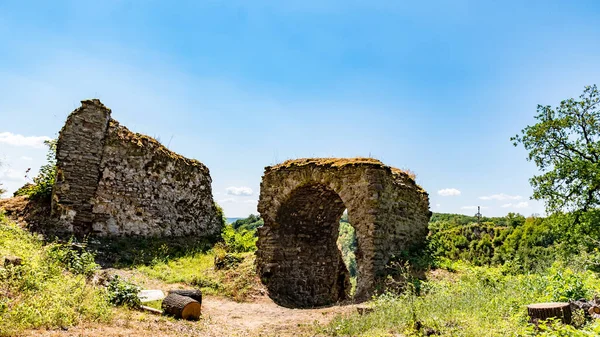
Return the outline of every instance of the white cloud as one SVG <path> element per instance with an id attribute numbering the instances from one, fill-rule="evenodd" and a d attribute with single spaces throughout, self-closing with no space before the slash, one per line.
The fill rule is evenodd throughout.
<path id="1" fill-rule="evenodd" d="M 241 187 L 236 187 L 233 186 L 226 188 L 226 192 L 228 195 L 243 196 L 249 196 L 253 194 L 253 192 L 251 188 L 243 186 Z"/>
<path id="2" fill-rule="evenodd" d="M 484 200 L 496 200 L 500 201 L 509 200 L 518 200 L 522 199 L 522 196 L 516 195 L 509 195 L 502 193 L 498 194 L 496 194 L 488 196 L 485 196 L 479 197 L 479 199 Z"/>
<path id="3" fill-rule="evenodd" d="M 461 191 L 457 189 L 453 188 L 447 188 L 445 189 L 439 190 L 438 193 L 441 196 L 457 196 L 461 194 Z"/>
<path id="4" fill-rule="evenodd" d="M 435 205 L 438 209 L 441 205 L 439 203 Z"/>
<path id="5" fill-rule="evenodd" d="M 529 206 L 528 202 L 520 202 L 516 204 L 510 203 L 505 204 L 500 207 L 507 208 L 511 207 L 516 208 L 528 208 Z"/>
<path id="6" fill-rule="evenodd" d="M 478 206 L 462 206 L 461 209 L 466 210 L 477 210 Z M 484 206 L 481 207 L 482 211 L 484 209 L 488 209 L 488 207 Z"/>
<path id="7" fill-rule="evenodd" d="M 8 144 L 9 145 L 22 147 L 45 148 L 44 141 L 52 139 L 45 136 L 25 136 L 18 134 L 14 134 L 10 132 L 0 132 L 0 143 Z"/>
<path id="8" fill-rule="evenodd" d="M 20 159 L 26 161 L 31 161 L 34 159 L 31 157 L 25 156 L 21 156 Z"/>
<path id="9" fill-rule="evenodd" d="M 231 203 L 235 202 L 235 199 L 233 198 L 224 198 L 226 199 L 221 199 L 216 202 L 220 203 Z"/>

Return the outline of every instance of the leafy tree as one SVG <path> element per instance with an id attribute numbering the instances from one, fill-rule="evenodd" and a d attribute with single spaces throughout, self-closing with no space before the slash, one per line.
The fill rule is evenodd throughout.
<path id="1" fill-rule="evenodd" d="M 577 99 L 570 99 L 564 100 L 556 107 L 538 105 L 537 109 L 536 124 L 522 129 L 521 134 L 510 138 L 515 146 L 522 144 L 529 153 L 528 160 L 533 161 L 542 173 L 531 178 L 530 182 L 534 190 L 533 199 L 545 201 L 547 212 L 554 212 L 563 210 L 570 211 L 584 211 L 600 206 L 600 96 L 597 87 L 594 85 L 585 87 L 582 95 Z"/>

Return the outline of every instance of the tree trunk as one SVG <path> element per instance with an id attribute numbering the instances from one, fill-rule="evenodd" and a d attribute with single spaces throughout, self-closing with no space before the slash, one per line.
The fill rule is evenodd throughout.
<path id="1" fill-rule="evenodd" d="M 174 293 L 170 293 L 162 302 L 162 307 L 164 314 L 173 316 L 176 318 L 182 318 L 188 320 L 197 320 L 201 313 L 201 304 L 197 301 L 189 297 L 179 295 Z"/>
<path id="2" fill-rule="evenodd" d="M 171 294 L 177 294 L 183 296 L 189 297 L 197 301 L 201 304 L 202 302 L 202 293 L 200 290 L 196 289 L 177 289 L 175 290 L 169 290 L 168 293 Z"/>
<path id="3" fill-rule="evenodd" d="M 541 320 L 545 320 L 549 318 L 558 318 L 562 320 L 566 324 L 570 324 L 572 316 L 570 304 L 569 303 L 555 302 L 550 303 L 541 303 L 529 305 L 527 307 L 530 318 L 530 322 L 535 323 Z"/>

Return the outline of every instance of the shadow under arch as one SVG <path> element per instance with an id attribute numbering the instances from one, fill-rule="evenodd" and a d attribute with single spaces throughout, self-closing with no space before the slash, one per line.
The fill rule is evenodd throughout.
<path id="1" fill-rule="evenodd" d="M 323 306 L 350 299 L 350 274 L 343 260 L 342 255 L 337 245 L 340 218 L 346 209 L 351 213 L 353 208 L 347 206 L 337 192 L 325 184 L 313 182 L 309 182 L 294 189 L 280 206 L 276 214 L 275 222 L 277 226 L 272 226 L 279 248 L 275 259 L 278 263 L 276 273 L 265 272 L 261 275 L 268 280 L 270 294 L 274 301 L 280 305 L 288 307 L 303 308 Z M 357 265 L 357 294 L 361 293 L 360 273 L 363 265 L 360 240 L 357 234 L 357 248 L 355 252 Z"/>

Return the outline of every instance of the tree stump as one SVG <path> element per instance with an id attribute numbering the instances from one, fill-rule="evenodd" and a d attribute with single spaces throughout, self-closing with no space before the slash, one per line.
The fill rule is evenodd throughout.
<path id="1" fill-rule="evenodd" d="M 600 318 L 600 307 L 596 306 L 592 306 L 588 309 L 588 313 L 589 313 L 591 317 L 596 319 Z"/>
<path id="2" fill-rule="evenodd" d="M 182 318 L 188 320 L 197 320 L 201 313 L 201 304 L 197 301 L 189 297 L 179 295 L 174 293 L 170 293 L 162 302 L 162 307 L 164 314 L 173 316 L 176 318 Z"/>
<path id="3" fill-rule="evenodd" d="M 561 319 L 563 323 L 567 324 L 571 324 L 572 315 L 571 308 L 569 303 L 557 302 L 553 302 L 549 303 L 540 303 L 529 305 L 527 307 L 531 323 L 537 323 L 538 321 L 545 320 L 549 318 L 557 318 Z"/>
<path id="4" fill-rule="evenodd" d="M 197 301 L 201 304 L 202 302 L 202 293 L 200 290 L 196 289 L 178 289 L 174 290 L 169 290 L 168 293 L 171 294 L 171 293 L 176 294 L 183 296 L 189 297 Z"/>

